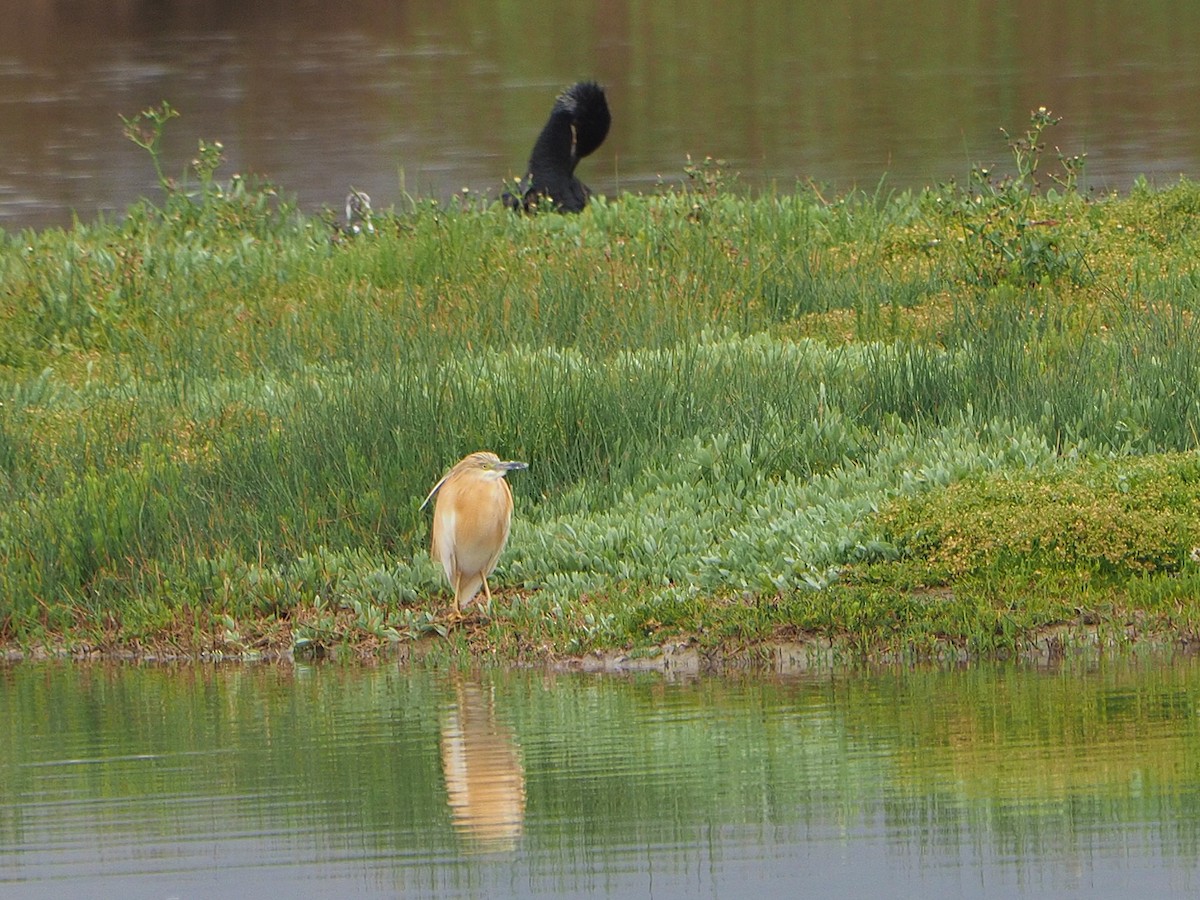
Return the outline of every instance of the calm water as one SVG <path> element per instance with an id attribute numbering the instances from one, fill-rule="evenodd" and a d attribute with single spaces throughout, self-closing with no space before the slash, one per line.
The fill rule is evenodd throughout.
<path id="1" fill-rule="evenodd" d="M 182 174 L 201 139 L 223 141 L 230 159 L 222 174 L 245 170 L 268 176 L 309 210 L 340 206 L 350 184 L 370 193 L 378 207 L 400 205 L 405 194 L 445 198 L 464 187 L 495 196 L 503 178 L 520 174 L 556 91 L 582 76 L 606 83 L 615 117 L 609 140 L 579 171 L 598 192 L 651 191 L 682 179 L 687 155 L 725 157 L 747 186 L 788 188 L 809 178 L 833 188 L 924 185 L 966 175 L 972 163 L 1003 164 L 1008 158 L 998 128 L 1017 132 L 1027 124 L 1029 110 L 1043 104 L 1066 118 L 1048 143 L 1089 155 L 1089 186 L 1123 189 L 1140 173 L 1162 184 L 1200 171 L 1200 4 L 1181 0 L 929 1 L 910 3 L 717 0 L 706 4 L 604 0 L 478 2 L 351 0 L 339 3 L 193 0 L 77 0 L 68 4 L 0 0 L 0 228 L 69 224 L 72 209 L 85 220 L 158 192 L 147 155 L 124 139 L 119 118 L 166 99 L 184 114 L 169 126 L 165 152 L 167 173 Z"/>
<path id="2" fill-rule="evenodd" d="M 1049 671 L 1019 668 L 811 675 L 796 679 L 689 680 L 508 673 L 468 677 L 387 666 L 372 670 L 325 667 L 141 668 L 26 664 L 0 671 L 0 892 L 5 898 L 412 897 L 799 897 L 1183 897 L 1200 886 L 1200 664 L 1184 660 L 1170 665 L 1127 663 Z"/>

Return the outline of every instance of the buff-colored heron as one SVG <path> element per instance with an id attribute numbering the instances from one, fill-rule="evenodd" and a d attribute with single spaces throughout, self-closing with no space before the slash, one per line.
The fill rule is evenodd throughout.
<path id="1" fill-rule="evenodd" d="M 490 610 L 491 598 L 487 578 L 494 569 L 509 536 L 513 503 L 511 490 L 505 478 L 508 472 L 527 468 L 527 462 L 501 461 L 494 452 L 480 451 L 465 456 L 436 483 L 423 503 L 422 510 L 436 494 L 433 519 L 431 557 L 442 566 L 453 593 L 456 615 L 472 601 L 482 587 Z"/>

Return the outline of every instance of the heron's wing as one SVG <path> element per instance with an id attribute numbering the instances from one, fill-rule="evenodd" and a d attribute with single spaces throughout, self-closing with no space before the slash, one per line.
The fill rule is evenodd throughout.
<path id="1" fill-rule="evenodd" d="M 445 473 L 433 487 L 421 505 L 419 511 L 424 509 L 450 476 L 454 470 L 450 470 Z"/>

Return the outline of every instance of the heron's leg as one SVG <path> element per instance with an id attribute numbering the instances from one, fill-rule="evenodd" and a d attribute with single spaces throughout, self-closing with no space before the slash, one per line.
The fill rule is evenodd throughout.
<path id="1" fill-rule="evenodd" d="M 491 611 L 492 601 L 486 575 L 483 579 L 483 585 L 485 593 L 486 603 L 486 612 L 490 615 Z"/>

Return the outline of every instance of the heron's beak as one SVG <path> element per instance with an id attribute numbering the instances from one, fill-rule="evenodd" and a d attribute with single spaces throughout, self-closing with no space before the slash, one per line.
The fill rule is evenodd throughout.
<path id="1" fill-rule="evenodd" d="M 506 472 L 510 471 L 523 470 L 528 468 L 528 463 L 519 461 L 503 461 L 496 464 L 496 467 Z"/>

